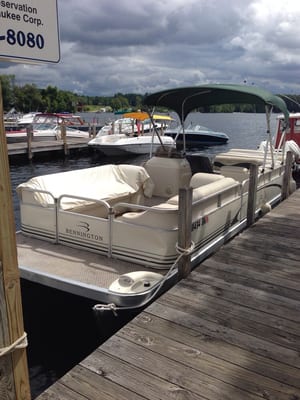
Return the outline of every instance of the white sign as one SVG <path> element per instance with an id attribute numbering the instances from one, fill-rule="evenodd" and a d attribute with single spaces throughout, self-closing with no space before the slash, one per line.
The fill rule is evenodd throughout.
<path id="1" fill-rule="evenodd" d="M 32 63 L 37 62 L 48 62 L 57 63 L 60 58 L 59 33 L 58 26 L 57 0 L 13 0 L 15 1 L 0 0 L 0 59 L 7 61 L 16 61 Z"/>

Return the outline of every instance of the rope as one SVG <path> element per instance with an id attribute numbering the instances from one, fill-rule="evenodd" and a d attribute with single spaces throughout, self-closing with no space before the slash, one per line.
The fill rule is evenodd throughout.
<path id="1" fill-rule="evenodd" d="M 0 348 L 0 357 L 4 356 L 10 353 L 11 353 L 17 349 L 20 349 L 28 347 L 27 334 L 28 333 L 24 332 L 23 335 L 10 345 L 2 348 Z"/>
<path id="2" fill-rule="evenodd" d="M 178 245 L 178 243 L 176 243 L 176 250 L 180 255 L 181 256 L 186 255 L 186 256 L 192 253 L 195 247 L 195 242 L 194 244 L 193 240 L 188 248 L 183 248 Z M 176 263 L 178 263 L 178 260 L 176 260 Z"/>
<path id="3" fill-rule="evenodd" d="M 158 286 L 151 296 L 138 306 L 118 307 L 114 303 L 104 304 L 97 304 L 93 306 L 93 311 L 112 311 L 115 316 L 118 316 L 117 310 L 131 310 L 144 307 L 153 299 L 160 290 L 165 282 L 171 274 L 177 265 L 179 261 L 183 256 L 188 255 L 192 253 L 195 247 L 195 243 L 192 241 L 190 246 L 186 249 L 182 248 L 176 242 L 176 250 L 179 254 L 179 255 L 174 263 L 163 278 Z"/>

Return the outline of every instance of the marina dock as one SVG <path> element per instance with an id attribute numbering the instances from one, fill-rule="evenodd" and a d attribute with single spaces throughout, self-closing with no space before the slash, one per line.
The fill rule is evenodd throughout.
<path id="1" fill-rule="evenodd" d="M 38 400 L 128 399 L 132 400 L 149 399 L 257 400 L 261 399 L 278 400 L 300 400 L 300 238 L 300 189 L 249 228 L 224 245 L 213 255 L 200 264 L 190 275 L 164 294 L 41 395 Z"/>
<path id="2" fill-rule="evenodd" d="M 59 153 L 57 152 L 67 153 L 68 151 L 88 149 L 88 144 L 87 144 L 90 139 L 82 138 L 68 138 L 66 143 L 62 140 L 32 141 L 28 147 L 28 142 L 23 142 L 11 143 L 7 144 L 8 151 L 8 155 L 10 159 L 16 156 L 24 156 L 31 159 L 33 155 L 39 153 Z"/>

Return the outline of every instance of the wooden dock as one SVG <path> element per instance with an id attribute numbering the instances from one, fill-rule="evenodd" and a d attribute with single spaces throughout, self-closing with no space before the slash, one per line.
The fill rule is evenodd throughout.
<path id="1" fill-rule="evenodd" d="M 9 158 L 16 156 L 24 155 L 30 158 L 36 153 L 63 152 L 69 151 L 76 150 L 88 149 L 88 141 L 92 139 L 80 138 L 68 138 L 66 144 L 61 140 L 50 140 L 36 141 L 32 141 L 28 149 L 28 142 L 23 142 L 11 143 L 7 144 Z"/>
<path id="2" fill-rule="evenodd" d="M 39 396 L 37 400 L 97 400 L 101 399 L 136 400 L 180 399 L 209 400 L 300 400 L 300 203 L 300 189 L 295 193 L 252 226 L 228 243 L 194 270 L 187 279 L 183 280 L 162 296 L 46 391 Z"/>

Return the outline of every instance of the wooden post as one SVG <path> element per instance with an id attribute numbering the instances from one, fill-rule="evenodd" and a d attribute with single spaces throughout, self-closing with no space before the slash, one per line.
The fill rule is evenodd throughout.
<path id="1" fill-rule="evenodd" d="M 178 236 L 178 246 L 180 250 L 184 251 L 184 249 L 190 248 L 191 244 L 192 214 L 192 198 L 193 188 L 179 188 L 179 205 Z M 191 270 L 191 254 L 184 254 L 181 258 L 178 264 L 178 275 L 179 279 L 186 278 L 189 274 Z"/>
<path id="2" fill-rule="evenodd" d="M 285 163 L 285 167 L 283 179 L 282 190 L 282 200 L 286 199 L 289 196 L 290 192 L 290 181 L 292 169 L 293 155 L 294 154 L 290 151 L 288 151 L 286 155 Z"/>
<path id="3" fill-rule="evenodd" d="M 32 160 L 33 155 L 32 153 L 32 149 L 33 131 L 33 126 L 31 124 L 26 128 L 27 138 L 27 149 L 28 159 L 31 160 Z"/>
<path id="4" fill-rule="evenodd" d="M 69 151 L 67 141 L 66 127 L 63 123 L 61 126 L 61 135 L 63 142 L 64 150 L 64 154 L 65 156 L 69 154 Z"/>
<path id="5" fill-rule="evenodd" d="M 20 280 L 17 257 L 15 226 L 12 202 L 9 166 L 3 116 L 2 91 L 0 86 L 0 197 L 0 316 L 0 349 L 11 345 L 24 335 Z M 0 357 L 0 394 L 1 399 L 28 400 L 31 398 L 27 362 L 26 347 L 15 349 L 11 352 Z"/>
<path id="6" fill-rule="evenodd" d="M 247 215 L 247 226 L 249 226 L 253 224 L 255 220 L 256 201 L 257 195 L 258 172 L 258 165 L 254 164 L 251 164 L 250 167 L 249 185 L 248 190 L 248 194 Z"/>

